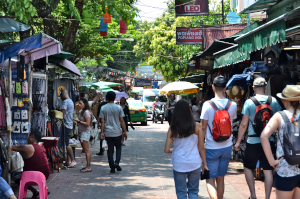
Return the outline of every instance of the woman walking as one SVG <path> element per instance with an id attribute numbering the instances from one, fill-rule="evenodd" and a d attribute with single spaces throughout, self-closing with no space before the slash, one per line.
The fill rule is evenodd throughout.
<path id="1" fill-rule="evenodd" d="M 168 112 L 168 122 L 170 126 L 172 123 L 172 118 L 173 110 L 176 104 L 175 100 L 174 102 L 175 98 L 175 94 L 173 93 L 171 94 L 170 95 L 169 100 L 168 100 L 166 108 Z"/>
<path id="2" fill-rule="evenodd" d="M 261 135 L 261 143 L 265 153 L 270 165 L 275 168 L 275 176 L 274 176 L 276 191 L 276 197 L 280 199 L 282 198 L 287 199 L 293 199 L 300 198 L 300 170 L 299 165 L 292 165 L 288 163 L 286 159 L 282 159 L 285 155 L 284 150 L 284 139 L 292 135 L 284 135 L 289 134 L 297 133 L 299 127 L 300 111 L 299 103 L 300 99 L 300 86 L 296 85 L 287 85 L 284 89 L 282 93 L 278 93 L 277 96 L 281 99 L 284 106 L 286 110 L 276 113 L 270 120 L 267 125 L 264 129 Z M 270 147 L 269 139 L 272 134 L 278 129 L 278 135 L 276 154 L 277 160 L 275 160 Z M 294 144 L 299 145 L 300 143 L 294 143 L 296 142 L 290 144 L 291 147 Z"/>
<path id="3" fill-rule="evenodd" d="M 80 171 L 83 172 L 91 172 L 92 170 L 90 166 L 91 160 L 91 154 L 89 149 L 90 131 L 90 127 L 92 115 L 91 115 L 89 103 L 88 103 L 87 99 L 83 98 L 81 98 L 79 102 L 79 105 L 81 109 L 79 113 L 78 118 L 74 119 L 78 124 L 78 131 L 81 144 L 85 153 L 86 153 L 86 157 L 87 163 L 86 167 L 81 169 Z"/>
<path id="4" fill-rule="evenodd" d="M 178 199 L 187 199 L 187 194 L 189 199 L 198 199 L 199 185 L 200 176 L 201 170 L 201 165 L 203 161 L 203 166 L 202 173 L 204 170 L 208 170 L 206 162 L 206 155 L 204 145 L 204 135 L 200 124 L 195 122 L 189 106 L 189 103 L 185 100 L 181 100 L 176 103 L 173 114 L 172 123 L 168 131 L 168 133 L 165 148 L 165 153 L 172 153 L 171 163 L 173 164 L 173 170 L 176 192 Z M 174 139 L 174 148 L 170 149 L 171 144 Z"/>
<path id="5" fill-rule="evenodd" d="M 123 116 L 126 127 L 126 131 L 128 132 L 128 125 L 127 116 L 128 118 L 128 119 L 131 125 L 132 125 L 131 119 L 129 111 L 129 107 L 125 98 L 126 97 L 122 97 L 120 100 L 120 105 L 122 108 L 125 116 L 124 118 Z M 127 146 L 124 143 L 124 136 L 122 136 L 122 146 Z"/>

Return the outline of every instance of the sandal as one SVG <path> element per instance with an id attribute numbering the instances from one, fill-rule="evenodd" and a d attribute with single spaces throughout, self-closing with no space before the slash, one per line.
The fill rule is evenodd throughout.
<path id="1" fill-rule="evenodd" d="M 76 162 L 74 163 L 75 162 L 71 163 L 68 167 L 69 168 L 75 168 L 77 164 Z"/>
<path id="2" fill-rule="evenodd" d="M 82 173 L 88 172 L 92 172 L 92 169 L 90 168 L 91 169 L 83 168 L 80 170 Z"/>

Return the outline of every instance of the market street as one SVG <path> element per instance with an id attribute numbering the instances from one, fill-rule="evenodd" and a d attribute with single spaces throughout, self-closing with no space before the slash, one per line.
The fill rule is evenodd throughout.
<path id="1" fill-rule="evenodd" d="M 136 199 L 145 198 L 176 198 L 175 187 L 173 177 L 172 166 L 170 162 L 171 155 L 163 153 L 168 125 L 166 121 L 164 124 L 153 124 L 148 120 L 148 126 L 135 126 L 135 131 L 131 130 L 128 134 L 129 138 L 125 143 L 127 145 L 123 148 L 121 164 L 123 171 L 113 174 L 109 173 L 109 168 L 106 154 L 103 156 L 94 155 L 99 151 L 99 144 L 98 140 L 91 148 L 92 158 L 92 173 L 80 173 L 80 168 L 85 165 L 85 155 L 81 152 L 81 148 L 76 148 L 76 154 L 77 168 L 62 170 L 58 173 L 51 174 L 47 182 L 47 185 L 50 192 L 49 199 L 86 199 L 101 198 L 114 199 L 132 198 Z M 224 198 L 240 199 L 249 197 L 249 193 L 244 176 L 241 163 L 230 163 L 228 171 L 228 175 L 225 179 L 225 193 Z M 205 185 L 205 181 L 200 181 L 200 185 L 199 198 L 210 198 Z M 264 198 L 264 186 L 262 181 L 256 181 L 257 198 Z M 275 193 L 273 189 L 271 198 L 275 198 Z M 30 197 L 32 193 L 29 191 L 27 196 Z"/>

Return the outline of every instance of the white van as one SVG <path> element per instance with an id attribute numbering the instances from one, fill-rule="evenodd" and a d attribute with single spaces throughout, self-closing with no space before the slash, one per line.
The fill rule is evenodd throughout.
<path id="1" fill-rule="evenodd" d="M 152 120 L 152 114 L 153 116 L 152 109 L 152 105 L 155 100 L 155 97 L 158 96 L 159 96 L 159 100 L 162 104 L 166 104 L 167 100 L 167 97 L 163 95 L 159 94 L 160 89 L 143 89 L 142 92 L 141 90 L 139 94 L 140 96 L 141 94 L 143 103 L 147 110 L 147 118 Z"/>

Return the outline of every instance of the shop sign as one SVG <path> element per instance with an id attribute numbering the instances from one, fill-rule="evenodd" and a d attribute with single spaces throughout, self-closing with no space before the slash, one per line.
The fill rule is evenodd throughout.
<path id="1" fill-rule="evenodd" d="M 207 15 L 209 14 L 208 5 L 208 0 L 194 0 L 190 1 L 182 0 L 175 0 L 175 8 L 176 16 L 190 16 L 203 15 Z"/>
<path id="2" fill-rule="evenodd" d="M 136 77 L 135 82 L 135 86 L 138 87 L 151 86 L 151 80 L 141 79 L 137 79 Z"/>
<path id="3" fill-rule="evenodd" d="M 176 27 L 176 44 L 202 44 L 203 35 L 203 31 L 202 27 Z"/>

